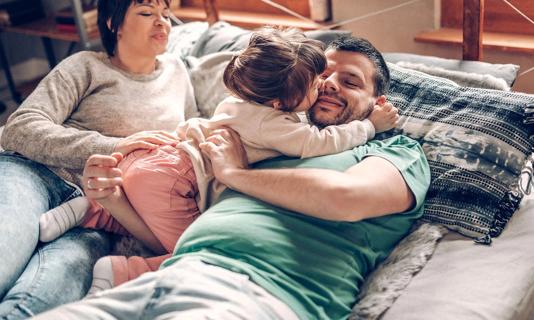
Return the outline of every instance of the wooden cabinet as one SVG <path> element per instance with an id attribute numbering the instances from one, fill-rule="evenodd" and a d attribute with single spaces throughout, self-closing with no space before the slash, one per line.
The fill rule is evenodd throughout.
<path id="1" fill-rule="evenodd" d="M 75 44 L 79 43 L 83 49 L 92 49 L 98 42 L 98 31 L 94 31 L 90 33 L 87 32 L 82 17 L 82 4 L 80 0 L 71 0 L 71 8 L 75 22 L 77 32 L 62 31 L 57 29 L 55 21 L 53 17 L 49 17 L 41 20 L 34 21 L 24 24 L 2 28 L 2 32 L 8 32 L 40 37 L 51 69 L 58 63 L 52 45 L 52 40 L 60 40 L 70 42 L 70 46 L 67 54 L 71 54 L 74 49 Z M 0 62 L 4 70 L 5 75 L 13 100 L 20 103 L 23 99 L 23 94 L 19 93 L 19 88 L 15 87 L 14 81 L 10 69 L 9 63 L 5 54 L 4 46 L 0 37 Z M 31 90 L 31 86 L 28 90 Z"/>

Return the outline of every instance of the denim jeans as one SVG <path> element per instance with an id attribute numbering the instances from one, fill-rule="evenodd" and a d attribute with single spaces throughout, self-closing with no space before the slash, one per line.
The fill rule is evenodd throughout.
<path id="1" fill-rule="evenodd" d="M 112 289 L 99 292 L 95 295 L 74 303 L 68 304 L 39 315 L 35 319 L 43 320 L 80 319 L 88 320 L 93 319 L 120 320 L 181 319 L 195 320 L 200 319 L 233 320 L 245 319 L 266 320 L 298 320 L 297 315 L 284 303 L 250 280 L 248 276 L 215 266 L 207 264 L 194 257 L 187 257 L 181 259 L 170 266 L 155 272 L 145 273 L 140 277 Z"/>
<path id="2" fill-rule="evenodd" d="M 91 283 L 93 265 L 98 258 L 108 253 L 110 249 L 110 241 L 107 234 L 93 230 L 73 229 L 55 241 L 48 243 L 39 243 L 39 218 L 41 214 L 67 200 L 80 195 L 80 190 L 68 184 L 45 166 L 11 152 L 1 152 L 0 158 L 0 319 L 23 319 L 61 304 L 77 300 L 84 296 Z"/>

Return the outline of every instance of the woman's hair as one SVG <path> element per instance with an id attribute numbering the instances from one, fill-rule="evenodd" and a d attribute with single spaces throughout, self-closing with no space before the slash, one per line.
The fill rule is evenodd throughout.
<path id="1" fill-rule="evenodd" d="M 98 3 L 98 27 L 102 43 L 109 57 L 114 56 L 117 43 L 117 34 L 120 27 L 123 24 L 126 13 L 132 3 L 150 3 L 155 2 L 159 3 L 162 1 L 169 7 L 172 0 L 99 0 Z"/>
<path id="2" fill-rule="evenodd" d="M 306 96 L 315 78 L 326 69 L 326 60 L 322 43 L 308 38 L 301 32 L 295 29 L 278 29 L 270 27 L 265 27 L 252 34 L 247 48 L 231 60 L 225 70 L 223 78 L 224 83 L 231 93 L 244 100 L 262 104 L 275 99 L 280 99 L 281 109 L 285 111 L 292 111 Z"/>

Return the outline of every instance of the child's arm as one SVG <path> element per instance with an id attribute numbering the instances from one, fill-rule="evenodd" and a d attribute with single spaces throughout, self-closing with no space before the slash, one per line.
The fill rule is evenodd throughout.
<path id="1" fill-rule="evenodd" d="M 373 119 L 355 120 L 345 124 L 328 126 L 322 129 L 310 124 L 302 123 L 288 115 L 274 112 L 262 119 L 255 140 L 249 139 L 254 142 L 289 156 L 306 158 L 342 152 L 364 144 L 375 136 L 375 132 L 386 131 L 396 126 L 398 119 L 398 111 L 391 103 L 387 103 L 384 95 L 377 100 L 378 105 L 374 106 Z"/>
<path id="2" fill-rule="evenodd" d="M 286 118 L 278 117 L 275 119 L 265 119 L 259 129 L 257 137 L 253 142 L 267 149 L 271 149 L 288 156 L 305 158 L 337 153 L 356 147 L 365 143 L 370 139 L 374 137 L 374 129 L 373 125 L 369 120 L 359 121 L 353 121 L 349 123 L 336 126 L 331 126 L 321 129 L 310 124 L 298 122 Z"/>
<path id="3" fill-rule="evenodd" d="M 305 158 L 337 153 L 348 150 L 365 143 L 374 137 L 375 129 L 372 123 L 367 119 L 360 121 L 354 121 L 344 124 L 333 126 L 329 126 L 321 129 L 313 125 L 299 122 L 295 119 L 286 114 L 282 114 L 273 112 L 272 115 L 265 117 L 262 121 L 255 135 L 252 139 L 246 139 L 266 148 L 275 150 L 285 155 L 289 156 Z"/>

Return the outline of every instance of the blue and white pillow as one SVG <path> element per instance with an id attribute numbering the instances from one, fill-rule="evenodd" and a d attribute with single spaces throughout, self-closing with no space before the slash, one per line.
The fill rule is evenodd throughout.
<path id="1" fill-rule="evenodd" d="M 534 95 L 485 89 L 461 87 L 447 80 L 406 69 L 390 64 L 392 82 L 389 91 L 389 100 L 398 108 L 401 117 L 397 128 L 378 137 L 385 138 L 395 134 L 405 134 L 419 141 L 424 150 L 430 165 L 432 175 L 430 188 L 427 194 L 423 221 L 438 223 L 468 236 L 476 238 L 480 242 L 490 244 L 491 238 L 499 235 L 512 215 L 517 209 L 522 196 L 518 188 L 518 183 L 521 172 L 533 150 L 533 142 L 530 138 L 531 125 L 525 123 L 525 110 L 529 105 L 534 107 Z"/>

